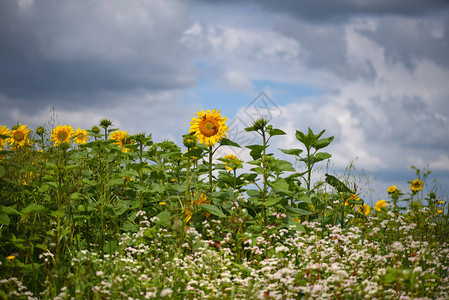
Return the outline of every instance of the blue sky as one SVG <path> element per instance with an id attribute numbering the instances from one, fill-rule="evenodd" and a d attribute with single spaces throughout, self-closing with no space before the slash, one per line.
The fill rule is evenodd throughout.
<path id="1" fill-rule="evenodd" d="M 331 162 L 332 171 L 342 174 L 350 161 L 355 161 L 357 170 L 364 170 L 373 177 L 371 183 L 376 192 L 370 196 L 375 199 L 387 196 L 385 191 L 391 183 L 408 190 L 406 181 L 415 178 L 410 166 L 429 167 L 447 192 L 449 183 L 449 4 L 445 1 L 386 0 L 366 1 L 353 0 L 333 1 L 271 1 L 141 0 L 137 1 L 111 0 L 69 1 L 43 0 L 2 0 L 0 4 L 0 122 L 10 127 L 19 122 L 26 123 L 32 128 L 47 124 L 55 115 L 56 123 L 89 128 L 103 118 L 111 118 L 116 126 L 133 133 L 142 132 L 151 133 L 156 141 L 171 139 L 178 142 L 188 130 L 190 120 L 199 109 L 219 109 L 234 126 L 250 123 L 257 103 L 253 102 L 262 92 L 275 107 L 271 122 L 288 133 L 288 137 L 273 139 L 273 149 L 299 147 L 293 135 L 296 129 L 303 131 L 310 127 L 317 132 L 323 129 L 336 138 L 328 150 L 333 154 Z M 434 185 L 429 179 L 429 189 Z"/>

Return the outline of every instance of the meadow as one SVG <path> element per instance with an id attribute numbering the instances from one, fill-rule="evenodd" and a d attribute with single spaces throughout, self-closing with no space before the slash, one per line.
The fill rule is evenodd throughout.
<path id="1" fill-rule="evenodd" d="M 292 160 L 276 158 L 270 139 L 282 139 L 287 133 L 274 127 L 263 117 L 244 130 L 258 134 L 258 144 L 241 146 L 228 139 L 226 120 L 217 110 L 199 111 L 191 120 L 187 120 L 182 146 L 170 141 L 153 142 L 151 135 L 143 133 L 130 135 L 124 130 L 115 128 L 111 120 L 103 119 L 89 130 L 62 125 L 32 129 L 20 123 L 10 128 L 0 124 L 0 299 L 449 299 L 449 231 L 446 200 L 437 186 L 426 188 L 426 181 L 431 171 L 413 168 L 407 192 L 392 185 L 386 188 L 387 199 L 379 199 L 372 208 L 359 195 L 354 182 L 343 176 L 327 174 L 322 178 L 315 178 L 314 168 L 332 159 L 332 155 L 323 150 L 333 142 L 333 136 L 326 137 L 324 129 L 320 133 L 295 131 L 295 136 L 303 148 L 279 150 Z M 231 152 L 223 157 L 217 149 L 247 149 L 252 160 L 244 161 Z"/>

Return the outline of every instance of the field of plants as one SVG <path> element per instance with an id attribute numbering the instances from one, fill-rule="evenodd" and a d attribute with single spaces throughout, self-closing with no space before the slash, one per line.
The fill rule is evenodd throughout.
<path id="1" fill-rule="evenodd" d="M 430 171 L 413 168 L 407 192 L 392 185 L 385 188 L 386 199 L 379 199 L 372 208 L 360 196 L 354 183 L 343 176 L 325 174 L 324 178 L 317 178 L 316 167 L 331 159 L 331 154 L 323 150 L 332 143 L 333 137 L 326 137 L 324 130 L 318 133 L 295 131 L 295 137 L 303 147 L 299 149 L 280 149 L 279 153 L 292 159 L 282 159 L 270 145 L 272 139 L 282 139 L 286 132 L 273 127 L 264 117 L 256 120 L 245 131 L 258 134 L 257 144 L 241 146 L 227 138 L 227 119 L 216 110 L 199 111 L 191 120 L 187 120 L 182 146 L 170 141 L 153 142 L 151 135 L 143 133 L 132 135 L 114 127 L 112 120 L 104 119 L 90 129 L 73 129 L 70 125 L 44 126 L 32 130 L 26 125 L 0 126 L 0 299 L 449 299 L 449 229 L 446 199 L 436 187 L 427 187 L 426 182 Z M 222 157 L 218 149 L 247 149 L 252 160 L 244 161 L 231 151 Z"/>

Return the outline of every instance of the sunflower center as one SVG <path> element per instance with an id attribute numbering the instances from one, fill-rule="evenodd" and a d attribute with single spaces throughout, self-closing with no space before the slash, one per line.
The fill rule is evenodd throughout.
<path id="1" fill-rule="evenodd" d="M 17 131 L 15 133 L 14 131 L 13 137 L 15 141 L 20 142 L 24 139 L 24 135 L 25 136 L 23 132 Z"/>
<path id="2" fill-rule="evenodd" d="M 218 129 L 219 125 L 217 121 L 213 118 L 208 118 L 205 116 L 204 116 L 202 121 L 199 124 L 199 129 L 202 134 L 207 137 L 210 137 L 218 133 Z"/>
<path id="3" fill-rule="evenodd" d="M 65 141 L 67 139 L 68 135 L 68 133 L 63 131 L 62 131 L 60 132 L 59 132 L 57 136 L 59 141 Z"/>

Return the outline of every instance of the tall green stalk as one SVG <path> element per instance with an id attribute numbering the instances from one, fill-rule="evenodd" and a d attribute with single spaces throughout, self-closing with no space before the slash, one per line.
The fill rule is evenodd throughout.
<path id="1" fill-rule="evenodd" d="M 209 171 L 209 176 L 210 190 L 212 193 L 213 189 L 212 172 L 212 157 L 213 155 L 212 146 L 209 146 L 209 165 L 208 163 Z"/>
<path id="2" fill-rule="evenodd" d="M 262 202 L 265 203 L 266 201 L 267 192 L 268 186 L 268 170 L 267 163 L 266 159 L 267 159 L 266 153 L 267 143 L 265 128 L 261 129 L 261 133 L 263 141 L 263 156 L 262 163 L 264 172 L 263 173 L 263 183 L 262 198 Z M 262 206 L 263 211 L 263 215 L 264 223 L 266 226 L 268 223 L 267 211 L 266 204 Z"/>

